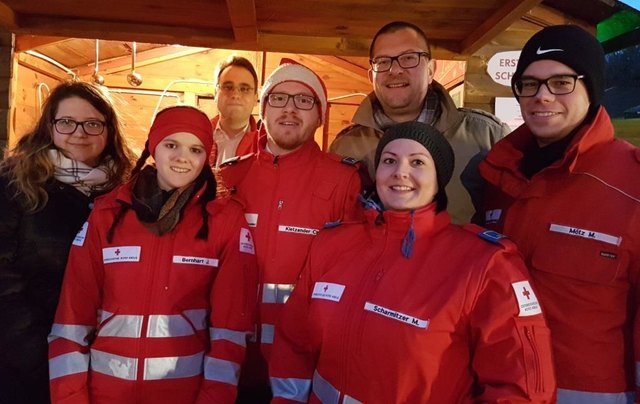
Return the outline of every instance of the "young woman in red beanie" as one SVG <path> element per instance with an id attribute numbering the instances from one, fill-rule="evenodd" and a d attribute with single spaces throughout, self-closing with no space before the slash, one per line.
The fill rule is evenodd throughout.
<path id="1" fill-rule="evenodd" d="M 257 284 L 253 243 L 240 204 L 230 199 L 215 199 L 216 182 L 207 161 L 213 142 L 211 123 L 205 113 L 192 107 L 176 106 L 161 111 L 154 119 L 145 148 L 132 173 L 132 180 L 97 201 L 88 221 L 75 238 L 70 254 L 59 304 L 50 336 L 49 357 L 52 403 L 194 403 L 198 397 L 208 400 L 207 391 L 217 384 L 232 385 L 244 356 L 245 336 L 253 330 L 253 313 Z M 148 156 L 153 156 L 156 165 L 145 165 Z"/>
<path id="2" fill-rule="evenodd" d="M 513 244 L 502 239 L 499 234 L 470 225 L 463 229 L 450 223 L 445 188 L 453 173 L 454 157 L 449 143 L 436 129 L 419 122 L 408 122 L 388 128 L 378 144 L 375 155 L 377 200 L 367 203 L 366 220 L 323 230 L 315 239 L 299 282 L 286 304 L 277 327 L 270 372 L 275 403 L 472 403 L 552 402 L 555 388 L 548 330 L 540 306 L 530 285 L 524 264 Z"/>

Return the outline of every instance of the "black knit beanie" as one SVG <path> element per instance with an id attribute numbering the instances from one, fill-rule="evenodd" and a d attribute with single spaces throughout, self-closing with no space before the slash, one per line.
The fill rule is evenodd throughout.
<path id="1" fill-rule="evenodd" d="M 438 192 L 435 198 L 438 203 L 438 211 L 446 209 L 446 197 L 445 188 L 452 176 L 454 168 L 454 153 L 449 143 L 444 137 L 441 132 L 429 125 L 415 121 L 411 121 L 394 125 L 386 129 L 383 136 L 378 144 L 375 155 L 375 167 L 377 168 L 379 164 L 382 151 L 387 144 L 394 140 L 401 139 L 408 139 L 416 141 L 425 147 L 430 153 L 435 164 L 438 187 Z"/>
<path id="2" fill-rule="evenodd" d="M 577 74 L 584 75 L 583 81 L 587 89 L 592 107 L 599 106 L 604 98 L 605 76 L 604 52 L 601 45 L 595 37 L 577 25 L 557 25 L 544 28 L 529 39 L 522 51 L 514 74 L 511 83 L 514 91 L 514 83 L 521 78 L 526 68 L 532 63 L 539 60 L 553 60 L 564 64 L 575 70 Z"/>

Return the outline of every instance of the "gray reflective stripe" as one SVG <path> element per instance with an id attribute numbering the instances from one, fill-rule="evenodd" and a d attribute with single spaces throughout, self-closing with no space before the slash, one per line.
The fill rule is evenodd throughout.
<path id="1" fill-rule="evenodd" d="M 246 338 L 249 333 L 245 332 L 237 331 L 221 328 L 210 328 L 210 332 L 211 340 L 226 340 L 241 346 L 246 347 Z"/>
<path id="2" fill-rule="evenodd" d="M 261 324 L 261 343 L 269 344 L 273 344 L 275 329 L 274 330 L 274 325 L 270 324 Z"/>
<path id="3" fill-rule="evenodd" d="M 563 389 L 557 389 L 557 403 L 560 404 L 634 404 L 634 393 L 630 392 L 610 393 L 603 393 L 579 391 Z"/>
<path id="4" fill-rule="evenodd" d="M 103 322 L 106 321 L 103 326 L 99 329 L 98 334 L 99 336 L 108 337 L 118 337 L 139 338 L 141 335 L 143 316 L 137 315 L 111 315 L 111 313 L 102 311 Z"/>
<path id="5" fill-rule="evenodd" d="M 205 357 L 204 364 L 204 378 L 207 380 L 220 382 L 230 384 L 236 386 L 238 382 L 240 369 L 240 365 L 234 362 L 209 357 Z"/>
<path id="6" fill-rule="evenodd" d="M 49 359 L 49 379 L 52 380 L 56 378 L 89 371 L 88 370 L 89 364 L 89 354 L 83 354 L 79 352 L 73 352 L 65 354 Z"/>
<path id="7" fill-rule="evenodd" d="M 362 404 L 362 402 L 351 397 L 347 395 L 345 395 L 342 402 L 344 404 Z"/>
<path id="8" fill-rule="evenodd" d="M 181 315 L 150 315 L 148 320 L 147 337 L 154 338 L 159 338 L 176 337 L 192 335 L 194 334 L 194 329 L 186 318 Z"/>
<path id="9" fill-rule="evenodd" d="M 87 346 L 88 344 L 86 337 L 93 331 L 95 327 L 90 326 L 78 325 L 71 325 L 54 323 L 52 326 L 51 332 L 47 339 L 49 343 L 58 338 L 63 338 L 74 342 L 82 346 Z"/>
<path id="10" fill-rule="evenodd" d="M 340 392 L 336 389 L 318 373 L 317 369 L 314 373 L 312 387 L 314 395 L 324 404 L 338 404 L 340 395 Z"/>
<path id="11" fill-rule="evenodd" d="M 636 362 L 635 371 L 635 378 L 636 386 L 640 388 L 640 362 Z"/>
<path id="12" fill-rule="evenodd" d="M 274 397 L 284 398 L 289 400 L 306 403 L 308 400 L 309 393 L 311 386 L 311 379 L 291 378 L 279 378 L 271 377 L 270 380 Z"/>
<path id="13" fill-rule="evenodd" d="M 191 377 L 202 374 L 204 353 L 200 352 L 194 355 L 173 357 L 166 357 L 148 358 L 144 360 L 144 380 L 152 380 L 171 379 Z"/>
<path id="14" fill-rule="evenodd" d="M 91 360 L 90 364 L 93 371 L 121 379 L 130 380 L 135 380 L 136 378 L 138 359 L 126 357 L 108 353 L 94 349 L 91 349 Z"/>
<path id="15" fill-rule="evenodd" d="M 284 304 L 289 297 L 295 286 L 295 284 L 277 284 L 267 283 L 263 284 L 263 288 L 262 303 L 269 303 Z"/>
<path id="16" fill-rule="evenodd" d="M 207 309 L 192 309 L 190 310 L 186 310 L 183 312 L 184 316 L 188 318 L 196 330 L 206 330 L 208 326 L 208 322 L 209 312 Z"/>

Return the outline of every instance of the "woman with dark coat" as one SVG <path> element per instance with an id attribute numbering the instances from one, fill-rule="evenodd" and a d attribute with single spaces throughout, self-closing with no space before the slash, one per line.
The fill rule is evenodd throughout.
<path id="1" fill-rule="evenodd" d="M 3 330 L 0 334 L 0 403 L 23 403 L 36 404 L 49 402 L 47 336 L 52 326 L 69 249 L 76 235 L 88 217 L 94 198 L 112 189 L 126 178 L 132 166 L 133 154 L 126 144 L 115 109 L 109 97 L 99 87 L 86 83 L 74 81 L 62 83 L 52 91 L 43 108 L 42 114 L 34 130 L 22 137 L 0 165 L 0 322 Z"/>

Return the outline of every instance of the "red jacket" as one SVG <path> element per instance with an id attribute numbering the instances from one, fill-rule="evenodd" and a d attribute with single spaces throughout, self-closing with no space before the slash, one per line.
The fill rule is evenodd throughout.
<path id="1" fill-rule="evenodd" d="M 561 159 L 527 180 L 519 169 L 524 147 L 533 141 L 532 133 L 523 125 L 496 145 L 481 166 L 481 173 L 489 184 L 486 203 L 487 226 L 502 231 L 515 241 L 526 260 L 543 306 L 552 334 L 560 401 L 565 396 L 583 402 L 620 402 L 634 390 L 634 345 L 637 353 L 640 345 L 640 329 L 634 319 L 640 306 L 639 278 L 640 272 L 640 151 L 624 141 L 614 140 L 612 122 L 603 107 L 592 122 L 578 132 Z"/>
<path id="2" fill-rule="evenodd" d="M 267 359 L 273 339 L 274 326 L 283 304 L 291 292 L 304 263 L 309 247 L 315 236 L 326 224 L 352 217 L 359 211 L 357 200 L 360 184 L 357 168 L 351 164 L 343 164 L 340 157 L 322 152 L 312 139 L 299 149 L 286 155 L 275 157 L 265 150 L 266 137 L 261 137 L 261 150 L 251 157 L 223 165 L 222 175 L 227 186 L 236 191 L 236 196 L 245 202 L 247 220 L 254 236 L 260 277 L 259 299 L 260 305 L 260 322 L 257 328 L 257 340 L 262 345 L 261 350 Z M 243 375 L 249 386 L 267 382 L 266 366 L 262 365 L 262 372 L 259 358 L 254 357 L 254 362 L 244 368 L 255 375 Z"/>
<path id="3" fill-rule="evenodd" d="M 249 127 L 242 138 L 236 149 L 235 156 L 242 156 L 257 152 L 258 148 L 258 143 L 259 129 L 254 117 L 250 115 L 249 122 Z M 216 166 L 217 156 L 217 145 L 214 140 L 213 147 L 214 145 L 210 158 L 210 164 L 214 167 Z M 214 131 L 217 127 L 221 115 L 216 115 L 211 121 Z"/>
<path id="4" fill-rule="evenodd" d="M 309 402 L 376 403 L 552 402 L 555 386 L 548 329 L 528 279 L 524 265 L 513 244 L 476 226 L 468 226 L 466 230 L 451 224 L 447 212 L 436 214 L 434 204 L 414 212 L 385 212 L 381 221 L 376 210 L 366 210 L 367 222 L 348 224 L 321 234 L 311 248 L 305 270 L 281 317 L 272 354 L 279 359 L 270 362 L 270 375 L 276 403 L 306 402 L 311 389 Z M 402 256 L 401 247 L 411 223 L 416 233 L 411 258 Z M 480 238 L 489 237 L 492 243 Z"/>
<path id="5" fill-rule="evenodd" d="M 233 403 L 238 370 L 244 357 L 245 336 L 253 331 L 255 296 L 257 278 L 254 250 L 240 204 L 232 200 L 215 200 L 209 204 L 209 240 L 195 239 L 202 222 L 201 205 L 196 203 L 199 194 L 195 195 L 184 209 L 182 219 L 171 232 L 161 237 L 153 234 L 138 220 L 133 210 L 128 210 L 116 228 L 112 243 L 106 242 L 106 235 L 122 202 L 131 203 L 131 184 L 126 184 L 97 201 L 85 227 L 78 234 L 71 249 L 60 300 L 50 338 L 49 357 L 52 403 L 193 403 L 200 393 L 201 401 L 207 401 L 211 391 Z"/>

